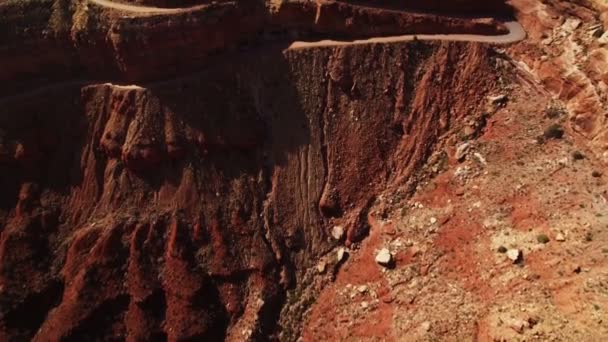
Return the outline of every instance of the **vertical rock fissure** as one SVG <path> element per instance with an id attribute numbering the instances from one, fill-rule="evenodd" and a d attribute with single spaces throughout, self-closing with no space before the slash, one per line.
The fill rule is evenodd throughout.
<path id="1" fill-rule="evenodd" d="M 327 132 L 327 122 L 326 117 L 328 114 L 328 103 L 330 103 L 329 96 L 331 96 L 330 89 L 329 65 L 331 58 L 331 53 L 327 58 L 324 65 L 323 81 L 324 83 L 321 88 L 325 90 L 325 93 L 320 96 L 322 101 L 318 116 L 320 144 L 320 148 L 323 166 L 323 188 L 317 201 L 320 217 L 324 217 L 320 204 L 323 195 L 328 189 L 329 167 L 327 139 L 326 140 Z"/>

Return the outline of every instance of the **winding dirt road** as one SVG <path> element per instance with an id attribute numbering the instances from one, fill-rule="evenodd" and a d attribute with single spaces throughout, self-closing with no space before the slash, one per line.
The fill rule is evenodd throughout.
<path id="1" fill-rule="evenodd" d="M 102 7 L 114 9 L 126 12 L 145 14 L 175 14 L 198 10 L 210 6 L 208 5 L 198 5 L 190 7 L 178 8 L 165 8 L 142 6 L 126 4 L 107 0 L 89 0 L 89 2 Z"/>
<path id="2" fill-rule="evenodd" d="M 306 42 L 296 41 L 290 45 L 289 49 L 297 49 L 321 47 L 353 45 L 358 45 L 376 43 L 393 43 L 411 41 L 415 39 L 419 40 L 438 41 L 460 41 L 477 42 L 497 44 L 505 44 L 517 42 L 525 39 L 526 35 L 525 31 L 521 25 L 516 21 L 504 22 L 505 28 L 506 26 L 510 33 L 503 35 L 486 35 L 464 34 L 435 34 L 413 35 L 407 35 L 383 37 L 379 37 L 362 40 L 346 41 L 325 40 L 314 42 Z"/>
<path id="3" fill-rule="evenodd" d="M 393 43 L 411 41 L 415 39 L 421 40 L 444 41 L 461 41 L 476 42 L 498 44 L 507 44 L 516 42 L 525 39 L 526 34 L 522 26 L 516 21 L 504 22 L 504 24 L 510 32 L 504 35 L 450 34 L 439 34 L 407 35 L 383 37 L 378 37 L 362 40 L 347 41 L 325 40 L 313 42 L 296 41 L 289 46 L 288 49 L 301 49 L 323 47 L 355 45 L 378 43 Z M 200 5 L 183 8 L 164 8 L 141 6 L 117 3 L 109 0 L 89 0 L 89 2 L 105 8 L 109 8 L 129 12 L 143 14 L 173 14 L 193 11 L 207 7 L 208 5 Z M 234 3 L 230 1 L 228 4 Z"/>
<path id="4" fill-rule="evenodd" d="M 510 33 L 503 35 L 448 34 L 440 34 L 408 35 L 381 37 L 377 37 L 368 39 L 348 41 L 324 40 L 313 42 L 295 41 L 286 49 L 293 50 L 326 47 L 357 45 L 379 43 L 394 43 L 411 41 L 415 39 L 419 40 L 440 41 L 438 40 L 449 41 L 478 42 L 496 44 L 505 44 L 514 43 L 525 39 L 526 33 L 521 25 L 517 21 L 504 22 Z M 132 5 L 119 3 L 108 0 L 87 0 L 90 4 L 120 11 L 133 13 L 153 15 L 167 15 L 195 11 L 211 5 L 200 5 L 184 8 L 163 8 Z M 61 83 L 45 86 L 27 93 L 23 93 L 6 97 L 0 99 L 0 104 L 13 100 L 37 94 L 53 88 L 72 85 L 79 85 L 96 84 L 86 81 L 69 81 Z M 105 85 L 120 87 L 127 89 L 144 89 L 135 85 L 117 85 L 110 83 L 105 83 Z M 224 4 L 234 4 L 234 2 L 225 2 Z"/>

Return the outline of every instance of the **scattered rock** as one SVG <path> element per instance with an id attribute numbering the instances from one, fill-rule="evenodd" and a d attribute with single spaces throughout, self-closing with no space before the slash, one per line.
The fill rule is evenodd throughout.
<path id="1" fill-rule="evenodd" d="M 471 126 L 465 126 L 462 132 L 464 138 L 469 138 L 474 137 L 477 132 L 476 128 Z"/>
<path id="2" fill-rule="evenodd" d="M 426 321 L 422 323 L 421 326 L 422 329 L 427 332 L 431 330 L 431 323 L 428 321 Z"/>
<path id="3" fill-rule="evenodd" d="M 530 324 L 528 321 L 520 319 L 515 319 L 510 321 L 508 326 L 515 331 L 520 334 L 523 334 L 524 330 L 530 328 Z"/>
<path id="4" fill-rule="evenodd" d="M 361 285 L 357 287 L 357 291 L 360 293 L 364 293 L 367 292 L 368 288 L 366 285 Z"/>
<path id="5" fill-rule="evenodd" d="M 608 45 L 608 31 L 606 31 L 598 38 L 598 42 L 601 46 L 606 45 Z"/>
<path id="6" fill-rule="evenodd" d="M 550 238 L 545 234 L 539 234 L 537 237 L 537 241 L 540 243 L 545 244 L 549 242 L 550 242 Z"/>
<path id="7" fill-rule="evenodd" d="M 323 261 L 322 261 L 317 264 L 317 270 L 319 274 L 321 274 L 325 273 L 327 266 L 325 262 Z"/>
<path id="8" fill-rule="evenodd" d="M 436 219 L 438 218 L 432 217 L 430 219 L 430 224 L 434 224 L 437 223 L 438 220 Z"/>
<path id="9" fill-rule="evenodd" d="M 574 267 L 573 272 L 577 274 L 581 273 L 582 270 L 580 266 L 578 265 Z"/>
<path id="10" fill-rule="evenodd" d="M 392 303 L 395 299 L 395 297 L 391 294 L 389 293 L 381 297 L 382 302 L 387 303 L 387 304 Z"/>
<path id="11" fill-rule="evenodd" d="M 471 176 L 471 170 L 467 165 L 463 165 L 465 166 L 459 167 L 454 171 L 454 178 L 456 178 L 462 181 L 464 181 Z"/>
<path id="12" fill-rule="evenodd" d="M 366 301 L 362 302 L 360 303 L 362 304 L 360 304 L 363 309 L 367 309 L 369 307 L 369 303 Z"/>
<path id="13" fill-rule="evenodd" d="M 390 252 L 387 248 L 382 248 L 377 254 L 375 258 L 375 261 L 379 264 L 386 267 L 390 266 L 390 265 L 392 261 L 392 256 Z"/>
<path id="14" fill-rule="evenodd" d="M 509 249 L 506 253 L 508 259 L 510 259 L 513 263 L 517 263 L 521 261 L 522 257 L 522 252 L 518 249 Z"/>
<path id="15" fill-rule="evenodd" d="M 470 148 L 470 143 L 466 142 L 457 147 L 455 154 L 455 158 L 459 161 L 463 161 Z"/>
<path id="16" fill-rule="evenodd" d="M 562 242 L 566 240 L 564 235 L 562 233 L 558 233 L 555 238 L 556 241 Z"/>
<path id="17" fill-rule="evenodd" d="M 497 251 L 502 254 L 507 253 L 508 249 L 504 246 L 499 246 L 501 247 L 498 247 Z"/>
<path id="18" fill-rule="evenodd" d="M 592 174 L 593 177 L 598 178 L 602 176 L 602 173 L 598 171 L 593 171 Z"/>
<path id="19" fill-rule="evenodd" d="M 337 225 L 332 228 L 331 233 L 332 237 L 336 240 L 340 240 L 344 237 L 345 231 L 343 226 Z"/>
<path id="20" fill-rule="evenodd" d="M 572 32 L 579 28 L 582 23 L 583 22 L 579 19 L 575 18 L 568 18 L 564 23 L 562 26 L 562 28 L 568 32 Z"/>
<path id="21" fill-rule="evenodd" d="M 479 163 L 482 166 L 487 166 L 487 162 L 485 158 L 479 153 L 478 154 L 477 152 L 473 154 L 475 158 Z"/>
<path id="22" fill-rule="evenodd" d="M 575 160 L 581 160 L 585 158 L 584 154 L 579 151 L 576 151 L 572 152 L 572 158 Z"/>
<path id="23" fill-rule="evenodd" d="M 589 28 L 589 32 L 592 38 L 599 38 L 605 33 L 601 24 L 597 24 L 599 25 L 594 25 Z"/>
<path id="24" fill-rule="evenodd" d="M 337 261 L 338 263 L 342 262 L 345 258 L 347 254 L 346 249 L 342 247 L 337 250 Z"/>
<path id="25" fill-rule="evenodd" d="M 562 127 L 558 124 L 552 124 L 544 131 L 543 136 L 546 139 L 562 139 L 564 134 L 564 131 Z"/>
<path id="26" fill-rule="evenodd" d="M 498 94 L 500 95 L 493 96 L 489 96 L 488 99 L 491 104 L 498 105 L 504 105 L 507 101 L 508 99 L 506 95 L 504 94 Z"/>
<path id="27" fill-rule="evenodd" d="M 564 108 L 563 104 L 558 102 L 550 102 L 545 109 L 545 114 L 548 118 L 553 119 L 555 119 L 563 116 L 568 113 L 567 112 L 566 108 Z"/>

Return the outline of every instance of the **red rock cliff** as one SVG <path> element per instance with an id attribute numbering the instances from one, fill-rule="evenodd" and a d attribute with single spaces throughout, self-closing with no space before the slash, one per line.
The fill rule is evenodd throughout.
<path id="1" fill-rule="evenodd" d="M 491 48 L 472 43 L 409 43 L 284 51 L 284 44 L 258 45 L 244 53 L 235 50 L 201 61 L 180 53 L 185 46 L 174 42 L 180 31 L 161 30 L 167 22 L 151 17 L 151 31 L 132 37 L 118 29 L 101 42 L 93 25 L 86 32 L 71 28 L 73 55 L 62 50 L 61 28 L 57 28 L 57 40 L 42 46 L 40 35 L 15 48 L 10 71 L 2 71 L 3 78 L 18 80 L 0 99 L 0 304 L 0 340 L 171 340 L 240 340 L 244 337 L 295 339 L 306 307 L 307 291 L 317 261 L 338 243 L 356 243 L 367 235 L 367 212 L 381 188 L 411 181 L 441 135 L 463 114 L 476 107 L 493 85 Z M 137 85 L 119 86 L 52 72 L 47 66 L 78 61 L 92 80 L 105 59 L 117 61 L 118 70 L 137 77 Z M 169 69 L 166 59 L 141 58 L 128 41 L 147 42 L 149 49 L 172 57 L 177 69 L 154 73 L 154 81 L 141 81 L 157 60 Z M 28 45 L 48 49 L 53 57 L 41 63 L 17 59 Z M 328 233 L 335 224 L 347 227 L 346 241 L 333 241 Z M 175 78 L 181 60 L 197 69 Z M 154 31 L 164 39 L 149 43 Z M 455 99 L 454 90 L 466 95 Z M 144 18 L 131 21 L 137 27 Z"/>

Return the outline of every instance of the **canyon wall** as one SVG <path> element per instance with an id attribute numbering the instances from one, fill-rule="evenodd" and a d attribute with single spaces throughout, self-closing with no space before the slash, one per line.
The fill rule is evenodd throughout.
<path id="1" fill-rule="evenodd" d="M 487 18 L 474 19 L 397 11 L 389 11 L 378 8 L 352 6 L 346 3 L 333 1 L 318 3 L 307 1 L 286 2 L 275 10 L 271 10 L 262 2 L 216 2 L 197 9 L 166 15 L 154 13 L 121 11 L 91 2 L 87 4 L 44 0 L 39 7 L 28 2 L 16 4 L 0 4 L 1 27 L 0 63 L 5 66 L 0 72 L 0 92 L 15 93 L 41 83 L 76 78 L 92 78 L 100 80 L 121 80 L 125 82 L 148 81 L 174 77 L 193 71 L 213 62 L 211 58 L 226 51 L 241 51 L 273 41 L 279 41 L 286 45 L 296 40 L 314 40 L 330 38 L 347 40 L 407 34 L 467 33 L 493 35 L 505 34 L 507 30 L 500 22 Z"/>
<path id="2" fill-rule="evenodd" d="M 340 265 L 329 252 L 340 243 L 354 247 L 369 233 L 368 214 L 379 193 L 388 187 L 406 196 L 416 183 L 416 174 L 440 138 L 463 116 L 478 109 L 493 86 L 493 48 L 475 43 L 413 42 L 305 49 L 287 49 L 292 40 L 336 37 L 350 39 L 409 33 L 505 33 L 498 22 L 360 8 L 344 3 L 287 2 L 271 13 L 262 3 L 214 3 L 198 11 L 170 15 L 124 13 L 90 3 L 43 1 L 0 4 L 0 62 L 6 67 L 0 70 L 0 247 L 0 340 L 190 340 L 295 339 L 298 335 L 320 259 L 327 261 L 327 272 L 336 272 Z M 334 226 L 343 226 L 347 233 L 337 241 L 329 233 Z"/>
<path id="3" fill-rule="evenodd" d="M 2 171 L 0 266 L 0 334 L 3 340 L 26 339 L 45 340 L 125 337 L 129 340 L 212 338 L 240 339 L 243 330 L 259 337 L 280 333 L 278 313 L 292 291 L 307 287 L 303 277 L 337 243 L 327 233 L 335 224 L 347 227 L 346 244 L 355 243 L 367 235 L 367 212 L 379 190 L 395 182 L 403 185 L 426 159 L 436 141 L 462 113 L 477 106 L 494 81 L 487 77 L 491 61 L 488 48 L 473 44 L 411 42 L 403 44 L 284 51 L 269 47 L 244 55 L 234 54 L 193 76 L 139 87 L 89 83 L 64 84 L 5 99 L 0 112 Z M 281 319 L 297 329 L 300 311 Z M 468 95 L 456 99 L 451 95 L 456 88 Z"/>

